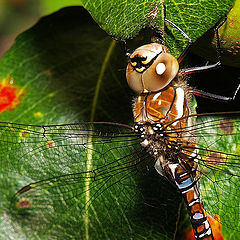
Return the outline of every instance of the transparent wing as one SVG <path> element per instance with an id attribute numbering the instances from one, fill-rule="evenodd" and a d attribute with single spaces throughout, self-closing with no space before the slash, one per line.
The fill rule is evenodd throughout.
<path id="1" fill-rule="evenodd" d="M 50 231 L 52 235 L 64 232 L 64 239 L 67 235 L 68 223 L 73 229 L 74 225 L 77 232 L 83 237 L 90 234 L 90 239 L 117 239 L 116 233 L 120 240 L 125 232 L 129 238 L 129 232 L 134 232 L 130 220 L 137 222 L 142 216 L 137 205 L 144 205 L 144 195 L 152 197 L 150 189 L 154 188 L 160 202 L 161 200 L 159 182 L 159 176 L 154 172 L 157 181 L 150 181 L 149 174 L 153 168 L 154 162 L 140 147 L 140 138 L 134 134 L 131 127 L 125 125 L 110 123 L 83 123 L 67 125 L 41 126 L 35 126 L 5 123 L 0 123 L 0 167 L 2 171 L 15 176 L 21 175 L 14 197 L 6 208 L 11 210 L 6 213 L 11 215 L 14 221 L 20 224 L 15 228 L 23 227 L 27 232 L 29 227 L 43 234 Z M 177 207 L 176 196 L 172 198 L 173 209 Z M 151 223 L 152 228 L 155 224 L 159 232 L 159 223 Z M 159 203 L 153 202 L 154 205 L 164 204 L 164 201 Z M 139 190 L 145 188 L 145 193 Z M 146 219 L 149 212 L 144 214 Z M 79 217 L 76 221 L 76 212 Z M 160 212 L 153 209 L 155 213 Z M 175 227 L 172 223 L 171 229 Z M 146 220 L 148 225 L 150 221 Z M 54 226 L 59 224 L 59 227 Z"/>
<path id="2" fill-rule="evenodd" d="M 193 149 L 198 149 L 199 153 L 197 157 L 200 165 L 199 172 L 200 179 L 199 182 L 199 186 L 203 202 L 208 214 L 220 216 L 220 221 L 228 228 L 239 231 L 240 215 L 240 144 L 240 119 L 239 112 L 237 113 L 211 114 L 203 114 L 199 115 L 196 122 L 193 118 L 197 116 L 190 116 L 187 118 L 195 121 L 189 121 L 195 123 L 187 128 L 175 129 L 174 133 L 181 133 L 185 132 L 190 136 L 197 139 L 197 147 L 193 147 L 190 141 L 186 146 L 186 141 L 180 136 L 177 140 L 183 147 L 184 152 L 183 157 L 187 157 L 191 161 Z M 170 136 L 173 132 L 169 132 Z"/>
<path id="3" fill-rule="evenodd" d="M 11 201 L 11 215 L 23 225 L 39 228 L 44 232 L 51 231 L 58 234 L 67 228 L 60 224 L 59 228 L 53 227 L 49 228 L 48 223 L 58 223 L 65 214 L 64 224 L 68 223 L 84 236 L 90 231 L 94 239 L 106 239 L 105 234 L 117 240 L 116 235 L 111 235 L 112 228 L 117 233 L 125 231 L 127 237 L 133 230 L 129 220 L 138 221 L 135 227 L 143 224 L 143 216 L 147 219 L 144 223 L 159 230 L 160 220 L 169 221 L 169 208 L 177 213 L 176 204 L 178 197 L 166 195 L 175 191 L 169 191 L 170 186 L 162 183 L 157 173 L 152 168 L 155 162 L 146 153 L 141 150 L 139 137 L 135 135 L 130 127 L 119 124 L 95 123 L 83 123 L 68 125 L 44 126 L 29 126 L 16 124 L 0 123 L 0 146 L 1 170 L 8 172 L 13 172 L 24 177 L 19 184 L 18 192 Z M 201 195 L 205 206 L 210 215 L 219 215 L 223 224 L 237 230 L 239 222 L 239 179 L 240 157 L 238 151 L 240 121 L 229 114 L 218 117 L 202 114 L 197 122 L 187 128 L 180 128 L 166 134 L 180 133 L 176 141 L 184 148 L 184 157 L 191 159 L 192 149 L 191 141 L 187 145 L 185 139 L 181 139 L 182 133 L 197 139 L 199 154 L 200 173 L 201 177 L 200 184 Z M 146 195 L 149 199 L 153 199 L 151 208 L 157 215 L 158 221 L 152 221 L 153 217 L 146 218 L 149 211 L 140 210 L 138 206 L 150 203 L 144 200 L 140 204 L 139 199 L 146 199 Z M 158 209 L 159 204 L 168 208 L 168 213 L 164 219 L 164 212 Z M 76 211 L 82 216 L 77 225 L 75 219 Z M 173 220 L 169 226 L 174 228 Z M 149 172 L 156 178 L 149 177 Z M 195 119 L 196 115 L 187 118 Z M 119 224 L 124 221 L 127 225 Z M 120 225 L 125 226 L 123 231 Z M 120 227 L 120 232 L 116 229 Z"/>
<path id="4" fill-rule="evenodd" d="M 131 128 L 108 124 L 92 124 L 84 123 L 69 125 L 45 126 L 28 126 L 16 124 L 6 124 L 2 123 L 0 127 L 1 139 L 1 159 L 7 158 L 7 160 L 1 162 L 1 169 L 12 170 L 31 177 L 33 183 L 26 186 L 18 192 L 19 197 L 30 193 L 32 189 L 52 189 L 53 185 L 62 187 L 60 196 L 64 197 L 64 192 L 69 191 L 70 186 L 73 186 L 80 182 L 84 183 L 81 189 L 85 189 L 88 184 L 94 185 L 111 180 L 113 184 L 115 179 L 119 179 L 118 174 L 124 175 L 129 170 L 134 172 L 138 166 L 144 159 L 146 154 L 142 152 L 139 146 L 139 140 L 137 136 L 133 134 Z M 56 193 L 56 197 L 59 197 L 59 193 Z M 82 193 L 74 193 L 76 195 Z"/>

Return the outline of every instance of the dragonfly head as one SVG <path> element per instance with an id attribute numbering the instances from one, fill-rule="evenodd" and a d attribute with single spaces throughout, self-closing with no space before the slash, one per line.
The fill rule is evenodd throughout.
<path id="1" fill-rule="evenodd" d="M 130 56 L 129 61 L 126 72 L 126 76 L 128 84 L 134 91 L 138 93 L 159 91 L 165 87 L 175 78 L 177 74 L 179 69 L 179 65 L 177 59 L 170 54 L 165 46 L 161 44 L 155 43 L 144 45 L 136 49 Z"/>

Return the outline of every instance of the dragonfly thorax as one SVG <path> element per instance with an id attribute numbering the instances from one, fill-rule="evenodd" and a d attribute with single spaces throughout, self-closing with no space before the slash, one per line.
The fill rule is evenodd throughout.
<path id="1" fill-rule="evenodd" d="M 159 122 L 163 124 L 167 122 L 175 121 L 175 124 L 177 124 L 176 120 L 181 118 L 190 114 L 191 110 L 188 105 L 188 96 L 183 87 L 173 86 L 170 85 L 163 90 L 158 92 L 146 93 L 140 94 L 135 100 L 133 106 L 134 120 L 138 123 L 143 123 L 148 122 L 155 123 Z"/>
<path id="2" fill-rule="evenodd" d="M 178 144 L 174 145 L 173 144 L 169 145 L 168 143 L 167 134 L 166 136 L 165 130 L 162 124 L 160 123 L 151 123 L 147 122 L 145 123 L 137 123 L 135 126 L 135 132 L 140 135 L 140 136 L 143 140 L 142 139 L 141 145 L 146 151 L 156 159 L 158 159 L 160 155 L 161 156 L 165 156 L 164 158 L 168 160 L 169 162 L 174 163 L 178 162 L 179 148 Z"/>
<path id="3" fill-rule="evenodd" d="M 139 123 L 135 124 L 135 132 L 141 136 L 141 137 L 146 138 L 146 136 L 151 136 L 155 134 L 159 135 L 160 137 L 164 137 L 164 131 L 163 127 L 161 123 L 158 123 L 152 124 L 148 122 L 144 123 Z"/>
<path id="4" fill-rule="evenodd" d="M 156 155 L 159 151 L 163 152 L 165 149 L 166 141 L 164 133 L 164 130 L 161 123 L 152 124 L 148 122 L 144 123 L 137 123 L 135 126 L 135 132 L 139 135 L 140 135 L 143 140 L 142 139 L 141 146 L 144 148 L 149 152 L 152 154 Z"/>

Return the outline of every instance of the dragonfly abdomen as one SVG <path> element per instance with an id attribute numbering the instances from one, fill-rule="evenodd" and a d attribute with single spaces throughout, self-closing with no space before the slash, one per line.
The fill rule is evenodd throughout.
<path id="1" fill-rule="evenodd" d="M 190 219 L 196 239 L 199 240 L 214 240 L 209 222 L 208 222 L 206 213 L 201 200 L 199 192 L 197 186 L 197 181 L 195 181 L 193 176 L 192 176 L 191 172 L 185 170 L 178 164 L 168 164 L 169 169 L 170 169 L 175 182 L 182 195 L 185 202 Z M 192 174 L 195 175 L 195 173 Z"/>

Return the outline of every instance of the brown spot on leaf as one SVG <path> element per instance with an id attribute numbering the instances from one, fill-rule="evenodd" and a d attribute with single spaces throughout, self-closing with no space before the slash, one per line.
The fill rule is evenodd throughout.
<path id="1" fill-rule="evenodd" d="M 20 133 L 20 137 L 23 138 L 27 137 L 29 133 L 29 131 L 25 129 L 26 130 L 22 130 Z"/>
<path id="2" fill-rule="evenodd" d="M 221 130 L 227 134 L 229 134 L 233 132 L 234 126 L 233 122 L 231 120 L 227 119 L 221 119 L 219 123 L 219 126 L 218 126 Z"/>
<path id="3" fill-rule="evenodd" d="M 51 76 L 53 74 L 51 70 L 48 70 L 43 73 L 47 76 Z"/>
<path id="4" fill-rule="evenodd" d="M 157 16 L 159 12 L 158 10 L 158 6 L 157 5 L 152 3 L 151 5 L 153 6 L 152 10 L 147 14 L 147 18 L 152 18 L 154 20 Z"/>
<path id="5" fill-rule="evenodd" d="M 49 140 L 49 142 L 48 140 L 46 144 L 47 148 L 53 148 L 54 146 L 54 141 L 53 140 Z"/>
<path id="6" fill-rule="evenodd" d="M 31 205 L 30 201 L 26 199 L 21 199 L 23 200 L 19 200 L 17 203 L 17 208 L 22 209 L 30 208 L 31 206 Z"/>
<path id="7" fill-rule="evenodd" d="M 223 154 L 217 152 L 213 152 L 211 153 L 207 156 L 205 160 L 206 160 L 208 165 L 216 166 L 223 165 L 226 161 L 226 156 Z"/>

